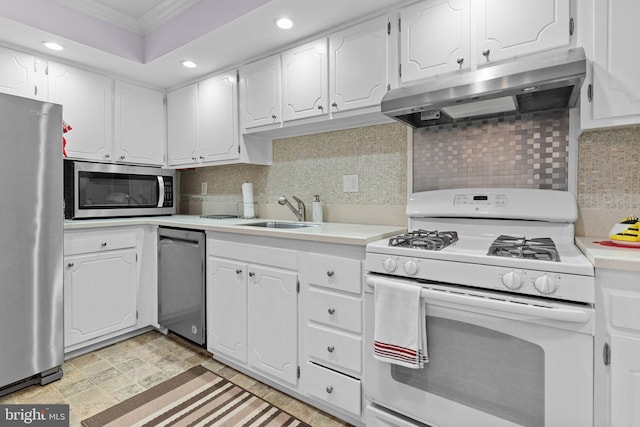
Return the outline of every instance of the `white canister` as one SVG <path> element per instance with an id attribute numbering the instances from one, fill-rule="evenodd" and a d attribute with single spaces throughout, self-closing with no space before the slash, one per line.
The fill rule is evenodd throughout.
<path id="1" fill-rule="evenodd" d="M 320 223 L 323 222 L 323 206 L 322 202 L 320 202 L 319 198 L 319 194 L 314 196 L 314 200 L 312 203 L 312 222 L 316 223 Z"/>

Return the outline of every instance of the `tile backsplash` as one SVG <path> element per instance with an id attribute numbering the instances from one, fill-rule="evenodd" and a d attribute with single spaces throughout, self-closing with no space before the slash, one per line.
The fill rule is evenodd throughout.
<path id="1" fill-rule="evenodd" d="M 569 116 L 566 110 L 515 115 L 416 129 L 413 135 L 413 191 L 421 191 L 451 188 L 480 187 L 510 187 L 566 190 L 568 186 L 568 146 Z"/>
<path id="2" fill-rule="evenodd" d="M 386 124 L 273 140 L 273 166 L 246 165 L 242 164 L 200 168 L 180 172 L 180 212 L 189 214 L 234 213 L 236 204 L 241 201 L 241 187 L 244 182 L 253 182 L 255 200 L 260 217 L 294 220 L 294 216 L 287 208 L 276 203 L 279 195 L 296 196 L 304 201 L 307 207 L 307 220 L 311 220 L 311 202 L 317 193 L 325 204 L 324 221 L 406 225 L 405 209 L 407 194 L 407 127 L 399 123 Z M 358 192 L 343 192 L 343 175 L 358 175 Z M 201 194 L 201 182 L 207 182 L 207 194 Z"/>
<path id="3" fill-rule="evenodd" d="M 586 131 L 578 139 L 578 203 L 580 210 L 580 218 L 576 226 L 576 235 L 606 236 L 613 225 L 624 217 L 630 215 L 640 216 L 640 126 Z"/>

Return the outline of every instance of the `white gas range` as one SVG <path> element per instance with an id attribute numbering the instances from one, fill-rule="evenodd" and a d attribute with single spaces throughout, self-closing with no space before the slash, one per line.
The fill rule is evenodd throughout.
<path id="1" fill-rule="evenodd" d="M 574 223 L 578 215 L 576 201 L 572 194 L 563 191 L 520 189 L 457 189 L 424 192 L 411 195 L 408 202 L 408 234 L 368 244 L 366 258 L 366 323 L 367 349 L 365 393 L 370 403 L 367 409 L 367 425 L 415 425 L 401 423 L 394 413 L 426 425 L 451 426 L 593 426 L 593 304 L 595 300 L 594 268 L 574 244 Z M 376 315 L 373 309 L 373 296 L 377 285 L 387 283 L 419 286 L 426 316 L 429 362 L 424 368 L 415 370 L 375 360 L 372 354 L 373 332 Z"/>

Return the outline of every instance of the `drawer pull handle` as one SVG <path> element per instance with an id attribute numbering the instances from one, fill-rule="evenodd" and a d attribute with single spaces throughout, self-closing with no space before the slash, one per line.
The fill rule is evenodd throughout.
<path id="1" fill-rule="evenodd" d="M 249 272 L 249 276 L 252 277 L 256 276 L 255 275 L 255 273 L 253 272 Z"/>
<path id="2" fill-rule="evenodd" d="M 333 391 L 333 386 L 327 386 L 326 389 L 325 389 L 328 394 L 331 394 Z"/>
<path id="3" fill-rule="evenodd" d="M 327 349 L 328 352 L 331 353 L 335 350 L 335 347 L 333 346 L 328 346 Z"/>
<path id="4" fill-rule="evenodd" d="M 327 272 L 327 276 L 330 277 L 334 276 L 334 271 L 330 270 L 328 271 Z"/>
<path id="5" fill-rule="evenodd" d="M 102 247 L 106 247 L 107 246 L 107 242 L 102 242 L 101 245 Z"/>
<path id="6" fill-rule="evenodd" d="M 68 267 L 74 267 L 74 263 L 73 262 L 69 262 L 68 265 Z"/>
<path id="7" fill-rule="evenodd" d="M 237 269 L 235 270 L 236 274 L 241 274 L 242 272 L 242 270 L 241 269 Z"/>
<path id="8" fill-rule="evenodd" d="M 332 315 L 335 313 L 335 308 L 329 308 L 328 311 L 329 314 Z"/>

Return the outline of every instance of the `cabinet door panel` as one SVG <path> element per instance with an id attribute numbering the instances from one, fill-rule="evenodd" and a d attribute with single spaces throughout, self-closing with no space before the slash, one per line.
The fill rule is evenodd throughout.
<path id="1" fill-rule="evenodd" d="M 196 135 L 196 127 L 197 89 L 196 84 L 167 93 L 168 145 L 168 161 L 169 165 L 176 165 L 195 164 L 197 160 Z"/>
<path id="2" fill-rule="evenodd" d="M 430 0 L 402 9 L 401 14 L 402 29 L 401 34 L 401 58 L 402 70 L 401 81 L 405 82 L 434 76 L 441 73 L 469 68 L 470 42 L 470 23 L 469 0 Z M 458 63 L 458 59 L 462 59 L 462 64 Z"/>
<path id="3" fill-rule="evenodd" d="M 165 119 L 164 94 L 153 90 L 116 81 L 115 92 L 115 152 L 116 160 L 125 162 L 155 165 L 163 165 L 166 142 L 165 137 Z"/>
<path id="4" fill-rule="evenodd" d="M 31 76 L 34 60 L 32 56 L 24 54 L 20 52 L 0 48 L 0 92 L 13 95 L 26 97 L 29 96 L 33 97 L 34 93 L 34 89 L 31 83 Z"/>
<path id="5" fill-rule="evenodd" d="M 136 311 L 137 301 L 136 270 L 136 250 L 132 249 L 124 251 L 113 251 L 108 253 L 92 254 L 67 258 L 67 269 L 65 273 L 65 304 L 64 308 L 65 326 L 65 347 L 135 325 L 137 320 Z"/>
<path id="6" fill-rule="evenodd" d="M 567 45 L 570 41 L 569 27 L 570 13 L 570 5 L 568 0 L 480 0 L 478 4 L 478 48 L 476 54 L 479 64 L 513 57 L 520 55 Z M 489 48 L 489 52 L 486 56 L 482 52 Z"/>
<path id="7" fill-rule="evenodd" d="M 593 118 L 598 119 L 629 116 L 640 114 L 640 56 L 633 52 L 633 41 L 637 41 L 640 36 L 640 29 L 638 25 L 638 18 L 640 14 L 640 2 L 633 0 L 603 0 L 594 2 L 596 24 L 594 42 L 593 87 Z"/>
<path id="8" fill-rule="evenodd" d="M 611 427 L 628 427 L 640 425 L 640 337 L 624 337 L 613 334 L 611 338 L 612 357 L 611 362 Z"/>
<path id="9" fill-rule="evenodd" d="M 203 162 L 239 158 L 238 148 L 237 91 L 237 81 L 235 75 L 223 75 L 204 80 L 198 84 L 198 99 L 197 136 L 199 156 L 199 160 Z"/>
<path id="10" fill-rule="evenodd" d="M 336 112 L 375 105 L 379 104 L 386 91 L 388 82 L 387 63 L 387 18 L 383 17 L 356 26 L 331 36 L 329 42 L 330 80 L 330 98 L 332 111 Z"/>
<path id="11" fill-rule="evenodd" d="M 276 55 L 248 65 L 240 69 L 240 86 L 242 117 L 242 127 L 249 128 L 276 123 L 281 120 L 281 64 L 280 55 Z"/>
<path id="12" fill-rule="evenodd" d="M 64 135 L 67 141 L 67 152 L 70 157 L 100 161 L 111 160 L 111 150 L 113 139 L 112 125 L 113 121 L 113 102 L 112 98 L 113 88 L 113 81 L 105 77 L 58 64 L 52 63 L 49 68 L 49 97 L 51 102 L 63 105 L 63 118 L 74 129 Z"/>
<path id="13" fill-rule="evenodd" d="M 247 264 L 209 257 L 207 265 L 207 288 L 206 296 L 207 318 L 207 342 L 208 350 L 215 354 L 220 353 L 234 358 L 242 362 L 247 362 Z"/>
<path id="14" fill-rule="evenodd" d="M 322 40 L 295 48 L 282 54 L 283 68 L 283 120 L 291 120 L 327 114 L 327 99 L 328 91 L 327 82 L 328 78 L 327 67 L 327 45 L 326 38 Z"/>
<path id="15" fill-rule="evenodd" d="M 249 354 L 249 364 L 254 367 L 274 377 L 292 384 L 297 384 L 297 330 L 297 299 L 297 277 L 296 273 L 261 266 L 249 265 L 249 313 L 251 319 L 248 330 L 250 347 Z"/>

